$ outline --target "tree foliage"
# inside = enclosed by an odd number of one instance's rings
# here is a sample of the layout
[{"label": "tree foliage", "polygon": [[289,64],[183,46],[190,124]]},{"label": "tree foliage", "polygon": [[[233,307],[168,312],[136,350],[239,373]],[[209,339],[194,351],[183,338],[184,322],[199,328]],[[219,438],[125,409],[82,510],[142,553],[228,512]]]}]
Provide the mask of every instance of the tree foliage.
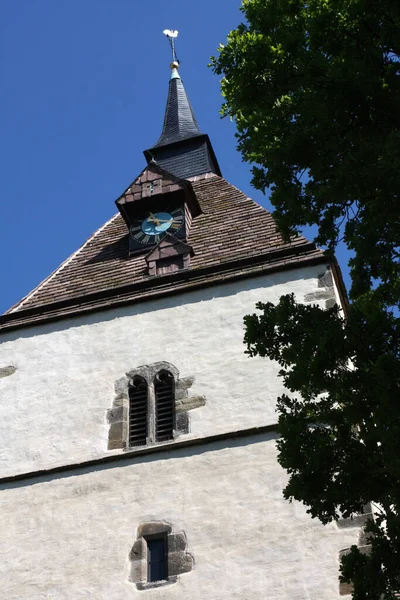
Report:
[{"label": "tree foliage", "polygon": [[324,310],[316,306],[298,304],[293,296],[282,296],[278,305],[259,303],[259,313],[245,317],[247,350],[250,356],[259,355],[278,361],[288,393],[278,399],[280,434],[279,459],[290,475],[284,497],[305,502],[311,515],[324,523],[359,512],[371,501],[378,514],[367,526],[370,554],[361,554],[356,547],[342,561],[341,578],[354,584],[353,599],[390,600],[400,588],[400,202],[400,2],[396,0],[244,0],[242,5],[245,21],[229,34],[227,43],[212,60],[214,71],[222,76],[223,114],[234,119],[237,129],[238,146],[244,159],[253,165],[253,185],[264,192],[269,188],[278,226],[287,240],[306,224],[318,227],[316,242],[332,252],[341,238],[351,251],[352,301],[346,319],[338,308]]},{"label": "tree foliage", "polygon": [[289,393],[281,396],[278,401],[280,440],[278,444],[280,464],[288,471],[290,478],[284,493],[285,499],[297,499],[308,505],[310,514],[325,523],[340,517],[346,518],[363,511],[365,505],[372,501],[377,509],[376,521],[368,524],[372,551],[367,557],[355,549],[344,561],[342,573],[344,581],[355,581],[354,599],[394,598],[393,592],[400,589],[400,521],[398,510],[400,503],[400,374],[399,365],[400,339],[396,334],[395,317],[367,298],[351,310],[349,317],[345,320],[337,307],[324,311],[317,306],[297,304],[293,295],[282,296],[278,305],[258,303],[257,307],[262,313],[246,316],[246,340],[249,356],[265,356],[278,361],[282,378]]},{"label": "tree foliage", "polygon": [[280,229],[287,235],[305,225],[318,224],[318,244],[334,249],[344,224],[344,240],[356,255],[353,261],[353,292],[358,295],[368,290],[373,280],[380,279],[387,295],[391,296],[391,285],[397,285],[394,300],[398,300],[399,282],[400,213],[399,208],[400,174],[400,4],[397,0],[244,0],[242,9],[248,21],[229,34],[227,43],[213,61],[215,72],[223,75],[222,90],[225,100],[222,113],[235,119],[240,149],[245,160],[255,165],[253,183],[257,189],[271,188],[271,200]]}]

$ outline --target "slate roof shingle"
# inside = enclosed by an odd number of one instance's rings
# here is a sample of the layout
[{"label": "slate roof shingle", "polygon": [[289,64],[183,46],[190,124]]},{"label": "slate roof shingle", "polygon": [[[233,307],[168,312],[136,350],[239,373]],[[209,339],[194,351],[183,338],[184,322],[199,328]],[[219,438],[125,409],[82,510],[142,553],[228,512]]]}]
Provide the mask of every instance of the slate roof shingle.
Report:
[{"label": "slate roof shingle", "polygon": [[153,158],[165,170],[181,178],[185,178],[210,172],[221,175],[220,169],[208,135],[202,134],[198,126],[194,112],[188,98],[182,81],[173,62],[170,67],[173,68],[170,80],[162,134],[154,146],[144,152],[145,158],[149,164]]}]

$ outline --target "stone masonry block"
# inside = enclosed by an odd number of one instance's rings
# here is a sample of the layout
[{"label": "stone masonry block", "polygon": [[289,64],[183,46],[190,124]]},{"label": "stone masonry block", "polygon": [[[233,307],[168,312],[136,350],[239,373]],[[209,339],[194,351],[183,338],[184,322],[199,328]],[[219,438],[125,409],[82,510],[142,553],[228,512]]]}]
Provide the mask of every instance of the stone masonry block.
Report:
[{"label": "stone masonry block", "polygon": [[0,369],[0,378],[4,378],[11,375],[15,373],[17,369],[16,368],[15,366],[10,365]]},{"label": "stone masonry block", "polygon": [[323,291],[318,291],[304,295],[304,301],[307,302],[322,300],[327,300],[333,298],[331,297],[335,298],[334,297],[333,287],[332,289],[328,289]]},{"label": "stone masonry block", "polygon": [[144,559],[146,556],[146,552],[145,543],[143,539],[144,538],[138,538],[140,539],[136,540],[133,546],[129,555],[129,559],[132,561],[136,561]]},{"label": "stone masonry block", "polygon": [[365,526],[368,520],[372,518],[372,513],[367,513],[365,514],[355,514],[352,518],[340,519],[337,521],[337,526],[341,529],[346,528],[361,527]]},{"label": "stone masonry block", "polygon": [[195,379],[193,376],[187,376],[189,377],[185,377],[178,380],[177,384],[177,388],[182,389],[186,389],[190,388],[193,384]]},{"label": "stone masonry block", "polygon": [[186,399],[183,399],[179,409],[182,411],[187,411],[204,406],[206,403],[206,398],[203,396],[193,396]]},{"label": "stone masonry block", "polygon": [[325,272],[318,277],[318,287],[326,287],[330,288],[333,287],[333,281],[332,274],[330,269],[327,269]]},{"label": "stone masonry block", "polygon": [[138,531],[138,537],[144,537],[153,535],[166,533],[167,534],[171,533],[172,529],[171,525],[163,522],[152,522],[150,523],[144,523],[139,526]]},{"label": "stone masonry block", "polygon": [[[366,545],[364,546],[358,546],[358,549],[360,553],[365,554],[370,554],[371,550],[371,546],[370,545]],[[347,548],[339,552],[339,557],[341,560],[342,556],[349,554],[351,550],[351,548]]]},{"label": "stone masonry block", "polygon": [[147,582],[143,581],[136,583],[136,588],[141,591],[146,590],[156,589],[157,588],[164,587],[168,585],[176,583],[178,578],[175,576],[169,576],[167,580],[164,580],[152,582]]},{"label": "stone masonry block", "polygon": [[185,409],[185,412],[178,412],[178,410],[177,409],[176,420],[176,428],[177,432],[182,433],[189,433],[189,417]]},{"label": "stone masonry block", "polygon": [[336,305],[336,300],[333,298],[326,300],[325,305],[327,309],[332,308]]},{"label": "stone masonry block", "polygon": [[146,577],[147,561],[143,560],[136,560],[131,562],[131,567],[130,580],[137,583],[144,581]]},{"label": "stone masonry block", "polygon": [[125,422],[120,422],[116,423],[112,423],[109,430],[109,441],[125,441],[127,434],[127,423]]},{"label": "stone masonry block", "polygon": [[178,386],[176,386],[175,391],[175,398],[176,400],[180,400],[188,397],[188,392],[187,388],[178,388]]},{"label": "stone masonry block", "polygon": [[371,533],[367,534],[364,529],[361,529],[359,533],[358,544],[358,546],[368,546],[370,543],[370,539]]},{"label": "stone masonry block", "polygon": [[127,407],[123,406],[119,406],[121,407],[116,407],[108,410],[107,413],[107,417],[109,424],[116,423],[123,421],[126,421],[128,416],[128,412]]},{"label": "stone masonry block", "polygon": [[115,382],[114,389],[115,389],[115,393],[117,396],[125,395],[127,394],[128,386],[129,381],[127,377],[123,377],[121,378]]},{"label": "stone masonry block", "polygon": [[194,561],[192,556],[188,553],[184,552],[173,552],[168,554],[168,574],[172,576],[177,575],[188,572],[192,570]]},{"label": "stone masonry block", "polygon": [[108,443],[108,447],[107,445],[108,450],[122,449],[125,448],[125,441],[123,440],[109,440]]},{"label": "stone masonry block", "polygon": [[352,584],[344,583],[340,583],[339,586],[339,592],[341,596],[344,595],[349,595],[351,594],[353,590],[353,586]]},{"label": "stone masonry block", "polygon": [[123,406],[127,408],[129,403],[127,395],[122,395],[120,396],[115,398],[113,402],[113,408],[117,408],[121,406]]},{"label": "stone masonry block", "polygon": [[168,552],[171,553],[184,551],[186,548],[187,543],[185,534],[183,533],[180,533],[176,534],[172,534],[168,535]]}]

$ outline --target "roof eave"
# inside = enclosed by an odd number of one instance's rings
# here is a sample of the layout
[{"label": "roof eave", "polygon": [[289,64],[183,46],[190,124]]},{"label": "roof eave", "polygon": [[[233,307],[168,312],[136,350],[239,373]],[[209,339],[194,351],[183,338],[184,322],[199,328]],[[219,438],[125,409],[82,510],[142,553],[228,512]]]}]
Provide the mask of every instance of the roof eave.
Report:
[{"label": "roof eave", "polygon": [[[148,295],[138,298],[122,298],[126,294],[151,288],[154,297],[184,293],[195,287],[208,287],[214,285],[227,282],[236,279],[250,278],[266,272],[289,270],[314,264],[333,262],[324,252],[320,251],[315,255],[316,248],[314,244],[308,243],[293,250],[289,248],[261,255],[248,257],[234,261],[228,261],[217,266],[213,265],[194,270],[186,270],[136,283],[103,290],[98,292],[55,302],[40,306],[23,309],[11,313],[7,313],[0,316],[0,333],[19,328],[35,326],[47,322],[68,318],[78,315],[107,309],[148,300]],[[290,256],[302,255],[296,263],[286,260],[284,265],[276,266],[270,262],[286,255],[289,260]],[[207,283],[207,277],[213,274],[217,277],[216,281],[211,279]],[[171,282],[181,283],[185,286],[177,288]],[[107,306],[107,301],[114,299],[111,306]],[[257,273],[251,268],[257,266]],[[66,314],[63,309],[71,309]],[[223,275],[228,270],[229,274]]]}]

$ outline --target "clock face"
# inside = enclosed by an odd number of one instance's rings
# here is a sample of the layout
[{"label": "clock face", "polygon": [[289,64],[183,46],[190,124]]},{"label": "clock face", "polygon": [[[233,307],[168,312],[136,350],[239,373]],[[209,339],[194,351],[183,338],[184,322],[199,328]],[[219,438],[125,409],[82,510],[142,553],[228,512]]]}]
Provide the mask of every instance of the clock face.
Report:
[{"label": "clock face", "polygon": [[180,233],[184,228],[184,214],[182,208],[178,208],[169,212],[150,212],[141,218],[134,221],[131,226],[130,231],[131,237],[137,243],[139,247],[150,245],[154,245],[160,241],[166,232],[176,235]]},{"label": "clock face", "polygon": [[170,213],[164,212],[158,212],[156,213],[150,213],[148,217],[142,222],[141,228],[144,233],[148,235],[155,236],[166,231],[172,227],[174,218]]}]

